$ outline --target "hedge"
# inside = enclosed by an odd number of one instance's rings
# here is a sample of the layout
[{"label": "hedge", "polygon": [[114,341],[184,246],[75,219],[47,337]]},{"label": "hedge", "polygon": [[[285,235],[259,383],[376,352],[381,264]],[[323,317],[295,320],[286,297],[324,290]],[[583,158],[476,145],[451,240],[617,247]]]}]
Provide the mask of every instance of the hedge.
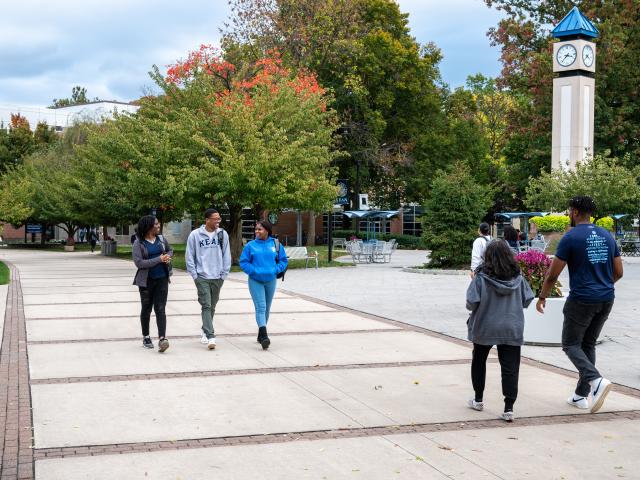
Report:
[{"label": "hedge", "polygon": [[569,217],[565,215],[548,215],[544,217],[535,217],[531,218],[531,222],[535,224],[539,232],[564,232],[570,223]]},{"label": "hedge", "polygon": [[[539,232],[564,232],[570,223],[569,217],[564,215],[550,215],[543,217],[532,217],[531,222],[536,224]],[[604,217],[597,220],[595,224],[604,228],[610,231],[614,231],[614,220],[610,217]],[[590,220],[593,222],[593,218]]]}]

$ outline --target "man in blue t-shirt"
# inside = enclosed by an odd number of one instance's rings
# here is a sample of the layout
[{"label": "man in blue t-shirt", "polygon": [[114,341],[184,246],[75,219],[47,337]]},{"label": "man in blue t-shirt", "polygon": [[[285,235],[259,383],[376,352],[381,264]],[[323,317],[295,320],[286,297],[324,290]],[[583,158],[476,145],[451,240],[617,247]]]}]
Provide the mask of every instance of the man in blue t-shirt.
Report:
[{"label": "man in blue t-shirt", "polygon": [[564,235],[557,248],[556,254],[540,292],[536,308],[539,312],[544,313],[546,298],[565,266],[569,266],[570,292],[563,309],[564,317],[562,336],[563,350],[579,372],[579,380],[575,391],[566,402],[576,407],[584,409],[589,408],[588,397],[592,395],[591,413],[595,413],[600,409],[612,386],[611,382],[601,376],[595,366],[596,356],[596,342],[613,306],[615,293],[613,284],[623,276],[623,267],[618,247],[610,232],[591,223],[590,217],[596,210],[596,205],[592,198],[587,196],[576,196],[569,202],[569,215],[573,229]]}]

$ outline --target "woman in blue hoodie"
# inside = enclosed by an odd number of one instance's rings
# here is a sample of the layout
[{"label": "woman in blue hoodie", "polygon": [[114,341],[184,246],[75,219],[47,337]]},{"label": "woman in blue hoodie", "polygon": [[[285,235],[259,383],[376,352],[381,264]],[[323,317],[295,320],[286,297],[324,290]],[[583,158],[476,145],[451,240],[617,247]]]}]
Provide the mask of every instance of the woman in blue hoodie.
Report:
[{"label": "woman in blue hoodie", "polygon": [[248,283],[251,296],[254,303],[256,314],[256,321],[259,327],[257,340],[261,345],[263,349],[267,349],[271,343],[267,333],[267,326],[271,304],[276,288],[277,275],[286,270],[288,262],[284,247],[272,236],[272,225],[267,221],[261,220],[256,223],[255,232],[255,239],[247,244],[244,248],[240,258],[240,265],[242,269],[249,277]]},{"label": "woman in blue hoodie", "polygon": [[468,339],[473,342],[471,374],[475,397],[468,401],[469,408],[480,411],[484,408],[483,395],[485,385],[487,357],[493,345],[497,346],[498,355],[501,371],[504,408],[501,418],[510,423],[514,418],[513,407],[517,397],[521,347],[523,343],[524,319],[523,309],[528,307],[534,297],[533,293],[527,281],[522,276],[509,245],[504,240],[494,240],[488,244],[484,254],[484,261],[476,271],[476,274],[467,290],[466,306],[472,312],[467,322],[468,330]]}]

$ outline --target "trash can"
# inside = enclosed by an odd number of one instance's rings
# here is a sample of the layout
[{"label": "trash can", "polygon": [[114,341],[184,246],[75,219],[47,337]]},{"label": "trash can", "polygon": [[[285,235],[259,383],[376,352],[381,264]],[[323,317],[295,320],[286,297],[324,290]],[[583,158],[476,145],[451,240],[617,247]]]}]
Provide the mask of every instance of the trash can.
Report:
[{"label": "trash can", "polygon": [[117,241],[114,241],[111,240],[107,241],[102,241],[101,244],[101,255],[108,256],[114,256],[116,255],[117,247]]}]

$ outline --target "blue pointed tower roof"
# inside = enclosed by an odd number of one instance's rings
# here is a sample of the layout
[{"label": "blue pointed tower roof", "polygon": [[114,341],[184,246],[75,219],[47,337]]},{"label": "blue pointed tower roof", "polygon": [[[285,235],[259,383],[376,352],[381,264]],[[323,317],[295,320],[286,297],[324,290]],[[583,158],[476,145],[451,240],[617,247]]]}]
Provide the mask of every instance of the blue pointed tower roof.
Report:
[{"label": "blue pointed tower roof", "polygon": [[580,12],[577,6],[574,6],[570,12],[561,20],[551,32],[553,37],[558,38],[577,35],[583,35],[595,38],[599,36],[599,32],[592,22]]}]

